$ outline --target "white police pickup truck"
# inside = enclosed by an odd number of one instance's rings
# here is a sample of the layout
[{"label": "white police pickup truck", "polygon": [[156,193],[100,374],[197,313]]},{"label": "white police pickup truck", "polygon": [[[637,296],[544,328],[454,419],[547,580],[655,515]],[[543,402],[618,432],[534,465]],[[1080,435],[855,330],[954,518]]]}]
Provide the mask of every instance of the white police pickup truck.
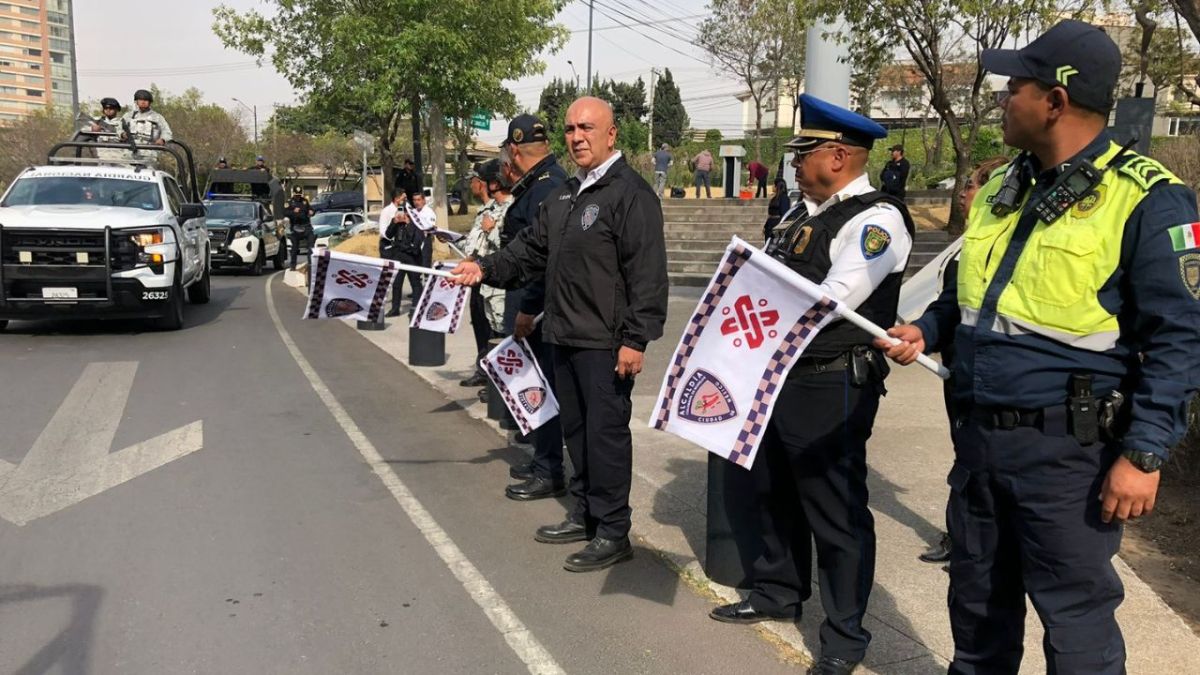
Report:
[{"label": "white police pickup truck", "polygon": [[[0,329],[11,320],[62,318],[153,318],[161,329],[176,330],[183,326],[184,296],[196,305],[208,302],[210,294],[209,240],[205,226],[205,213],[196,189],[190,149],[174,140],[173,147],[74,142],[57,144],[50,152],[47,165],[27,168],[14,179],[0,200]],[[137,159],[163,151],[173,156],[184,185],[170,171],[154,169],[155,163]],[[128,162],[92,158],[99,148],[118,149],[128,153]],[[62,156],[63,149],[74,151],[74,156]]]}]

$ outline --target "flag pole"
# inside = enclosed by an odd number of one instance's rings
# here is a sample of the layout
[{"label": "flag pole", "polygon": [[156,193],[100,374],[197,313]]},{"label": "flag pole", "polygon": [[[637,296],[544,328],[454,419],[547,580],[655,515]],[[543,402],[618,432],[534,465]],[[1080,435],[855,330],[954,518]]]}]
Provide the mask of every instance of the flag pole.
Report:
[{"label": "flag pole", "polygon": [[[885,330],[859,314],[855,311],[846,307],[840,303],[834,311],[840,316],[866,331],[873,336],[887,341],[894,345],[899,344],[901,340],[888,335]],[[950,377],[950,371],[942,365],[938,363],[925,354],[918,354],[917,363],[934,373],[943,380]]]}]

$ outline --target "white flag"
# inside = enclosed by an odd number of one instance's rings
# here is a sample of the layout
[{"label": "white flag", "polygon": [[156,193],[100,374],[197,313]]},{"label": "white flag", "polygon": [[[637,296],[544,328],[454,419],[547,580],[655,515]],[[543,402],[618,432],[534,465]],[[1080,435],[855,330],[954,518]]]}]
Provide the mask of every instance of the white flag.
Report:
[{"label": "white flag", "polygon": [[507,407],[523,433],[528,434],[559,414],[558,403],[526,340],[509,337],[494,348],[480,362],[481,367],[495,385]]},{"label": "white flag", "polygon": [[[452,284],[449,278],[426,276],[423,290],[411,319],[409,327],[443,333],[455,333],[459,329],[465,308],[469,306],[470,286]],[[434,269],[452,269],[456,264],[436,263]]]},{"label": "white flag", "polygon": [[689,322],[668,367],[650,426],[685,438],[747,469],[751,468],[777,396],[791,366],[821,328],[832,319],[838,303],[822,295],[818,286],[735,236]]},{"label": "white flag", "polygon": [[377,322],[382,318],[384,301],[396,271],[394,262],[377,258],[322,249],[316,249],[310,258],[310,271],[309,296],[304,319],[351,318],[373,322]]}]

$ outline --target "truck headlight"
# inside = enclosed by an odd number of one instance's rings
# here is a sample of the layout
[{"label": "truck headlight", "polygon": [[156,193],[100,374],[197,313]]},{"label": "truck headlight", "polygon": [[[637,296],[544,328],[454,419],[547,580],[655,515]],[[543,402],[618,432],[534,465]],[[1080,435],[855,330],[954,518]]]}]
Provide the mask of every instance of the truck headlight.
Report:
[{"label": "truck headlight", "polygon": [[238,239],[245,238],[251,236],[251,231],[244,229],[235,231],[233,239]]},{"label": "truck headlight", "polygon": [[139,266],[150,266],[157,274],[162,272],[167,253],[171,251],[174,239],[173,234],[166,228],[156,228],[156,229],[130,233],[129,238],[138,247],[137,262]]},{"label": "truck headlight", "polygon": [[162,230],[154,230],[156,231],[142,232],[132,234],[130,238],[139,248],[145,248],[157,244],[163,244],[164,238]]}]

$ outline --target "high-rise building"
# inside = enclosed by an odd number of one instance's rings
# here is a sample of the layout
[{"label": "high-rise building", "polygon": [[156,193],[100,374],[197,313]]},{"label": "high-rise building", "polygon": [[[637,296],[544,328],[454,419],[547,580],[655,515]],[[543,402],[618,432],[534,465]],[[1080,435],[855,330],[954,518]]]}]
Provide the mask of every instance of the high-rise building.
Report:
[{"label": "high-rise building", "polygon": [[0,123],[8,122],[51,105],[74,112],[78,104],[78,91],[72,5],[72,0],[0,0]]}]

